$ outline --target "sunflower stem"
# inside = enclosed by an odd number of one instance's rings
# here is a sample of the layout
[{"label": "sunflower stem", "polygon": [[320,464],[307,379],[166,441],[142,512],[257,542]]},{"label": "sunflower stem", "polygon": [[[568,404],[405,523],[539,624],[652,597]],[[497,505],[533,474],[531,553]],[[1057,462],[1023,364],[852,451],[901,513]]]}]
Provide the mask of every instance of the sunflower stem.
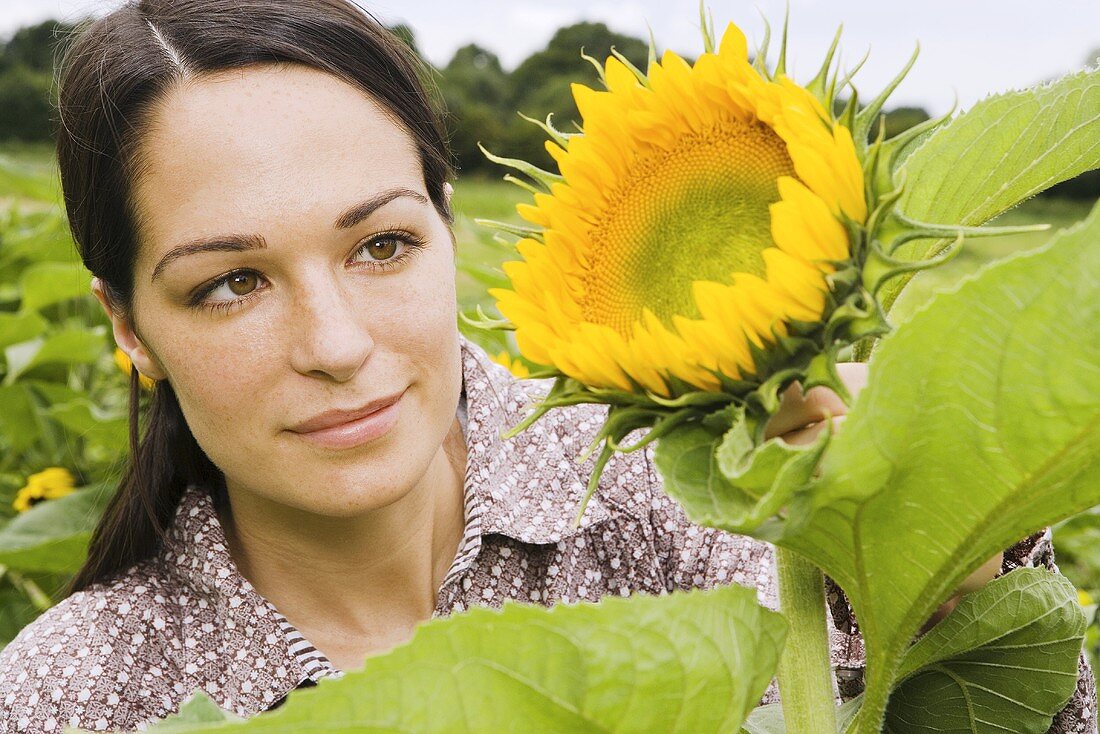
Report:
[{"label": "sunflower stem", "polygon": [[823,571],[799,554],[781,547],[776,547],[776,558],[779,586],[780,609],[788,624],[789,631],[779,663],[778,679],[784,723],[787,732],[833,732],[837,730],[825,602]]}]

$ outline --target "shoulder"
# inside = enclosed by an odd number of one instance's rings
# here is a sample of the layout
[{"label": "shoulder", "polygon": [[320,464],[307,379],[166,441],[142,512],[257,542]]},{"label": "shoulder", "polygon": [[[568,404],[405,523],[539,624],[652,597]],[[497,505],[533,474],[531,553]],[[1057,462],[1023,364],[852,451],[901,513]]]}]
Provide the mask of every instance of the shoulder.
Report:
[{"label": "shoulder", "polygon": [[159,713],[160,698],[153,691],[137,692],[129,679],[136,665],[142,667],[163,656],[153,639],[151,620],[158,616],[159,580],[148,564],[140,564],[109,585],[97,585],[75,593],[42,614],[0,652],[0,732],[59,731],[67,725],[90,729],[127,728]]}]

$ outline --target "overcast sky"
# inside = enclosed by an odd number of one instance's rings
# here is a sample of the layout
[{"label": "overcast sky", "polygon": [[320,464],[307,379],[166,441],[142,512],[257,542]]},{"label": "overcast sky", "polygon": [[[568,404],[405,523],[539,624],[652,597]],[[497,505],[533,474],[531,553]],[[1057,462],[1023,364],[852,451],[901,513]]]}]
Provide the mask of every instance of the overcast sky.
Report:
[{"label": "overcast sky", "polygon": [[[876,93],[905,62],[918,40],[922,49],[917,64],[891,100],[891,105],[921,105],[934,114],[948,110],[956,93],[963,110],[990,93],[1029,86],[1083,67],[1090,52],[1100,47],[1100,0],[790,0],[791,16],[789,67],[797,80],[805,81],[816,69],[839,23],[845,24],[840,48],[846,69],[870,50],[870,59],[855,80],[864,99]],[[406,22],[415,29],[420,49],[436,64],[444,64],[457,48],[473,41],[498,53],[507,69],[545,45],[555,29],[580,20],[605,21],[613,30],[646,38],[648,20],[660,46],[696,56],[701,49],[695,0],[359,0],[386,23]],[[18,27],[52,17],[73,20],[89,13],[103,13],[119,4],[117,0],[0,0],[0,35],[7,36]],[[708,0],[718,28],[732,20],[745,30],[751,47],[762,39],[763,27],[758,7],[775,27],[782,23],[785,0]]]}]

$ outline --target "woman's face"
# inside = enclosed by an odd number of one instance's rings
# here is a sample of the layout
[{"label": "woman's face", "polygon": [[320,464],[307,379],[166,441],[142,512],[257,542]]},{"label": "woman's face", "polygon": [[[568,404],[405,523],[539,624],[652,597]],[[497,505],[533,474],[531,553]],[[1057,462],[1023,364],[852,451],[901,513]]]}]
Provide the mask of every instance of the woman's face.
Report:
[{"label": "woman's face", "polygon": [[[133,191],[140,216],[132,332],[116,319],[115,336],[142,373],[171,383],[196,442],[226,475],[227,486],[310,512],[345,517],[390,504],[410,490],[426,472],[454,421],[461,381],[452,242],[448,226],[429,201],[413,139],[362,91],[326,73],[295,65],[253,67],[197,78],[174,89],[158,106],[143,145],[144,164]],[[292,429],[333,409],[352,409],[399,395],[398,403],[372,419],[374,435],[337,447]]]}]

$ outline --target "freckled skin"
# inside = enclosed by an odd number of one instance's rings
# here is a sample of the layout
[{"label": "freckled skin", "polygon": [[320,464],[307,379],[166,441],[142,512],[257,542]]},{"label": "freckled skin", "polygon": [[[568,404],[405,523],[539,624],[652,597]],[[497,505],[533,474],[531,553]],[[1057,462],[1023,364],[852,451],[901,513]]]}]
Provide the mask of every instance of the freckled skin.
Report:
[{"label": "freckled skin", "polygon": [[[443,443],[453,426],[461,382],[453,249],[447,224],[431,205],[406,197],[396,199],[350,230],[334,229],[333,222],[348,207],[389,188],[405,187],[428,197],[412,138],[362,91],[324,73],[296,65],[268,65],[198,77],[172,89],[159,105],[143,146],[147,165],[134,190],[143,221],[135,278],[134,321],[140,340],[116,322],[116,337],[143,374],[170,381],[195,439],[226,476],[231,498],[250,496],[285,508],[330,517],[352,517],[392,504],[440,474],[446,461]],[[332,408],[350,408],[406,389],[397,424],[386,436],[348,451],[317,449],[284,429]],[[202,236],[258,233],[268,241],[266,250],[193,254],[171,263],[156,282],[150,280],[154,265],[175,245]],[[368,237],[392,229],[408,230],[427,242],[406,261],[387,271],[369,270],[370,255],[359,249]],[[262,276],[244,284],[219,286],[208,298],[227,302],[254,288],[256,298],[226,314],[186,307],[189,292],[237,268],[252,268]]]}]

